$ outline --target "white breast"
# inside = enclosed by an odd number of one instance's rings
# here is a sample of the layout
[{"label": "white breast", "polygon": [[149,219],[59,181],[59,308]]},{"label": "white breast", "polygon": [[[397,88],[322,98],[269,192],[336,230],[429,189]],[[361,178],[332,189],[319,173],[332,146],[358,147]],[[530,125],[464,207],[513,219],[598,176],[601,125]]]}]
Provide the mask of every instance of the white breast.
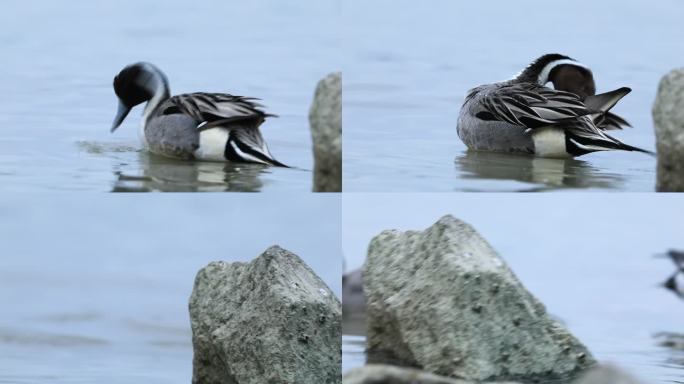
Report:
[{"label": "white breast", "polygon": [[545,127],[533,130],[532,136],[535,150],[535,155],[542,157],[559,158],[565,158],[572,157],[566,150],[565,137],[565,133],[562,129],[551,127]]},{"label": "white breast", "polygon": [[220,128],[214,128],[206,130],[200,132],[199,148],[194,153],[195,158],[207,161],[224,161],[226,160],[224,155],[226,144],[228,140],[228,130]]}]

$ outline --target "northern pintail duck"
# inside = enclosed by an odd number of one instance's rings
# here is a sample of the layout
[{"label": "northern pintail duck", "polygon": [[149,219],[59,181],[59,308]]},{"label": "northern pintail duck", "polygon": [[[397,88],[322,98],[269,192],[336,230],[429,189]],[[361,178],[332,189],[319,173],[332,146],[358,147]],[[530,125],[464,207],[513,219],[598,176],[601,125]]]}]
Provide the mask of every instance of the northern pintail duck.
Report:
[{"label": "northern pintail duck", "polygon": [[[537,156],[562,158],[578,156],[597,151],[620,150],[650,152],[624,143],[606,134],[605,130],[616,129],[629,123],[608,111],[631,90],[625,87],[595,96],[595,85],[591,69],[569,57],[558,54],[546,54],[534,61],[518,75],[511,80],[480,86],[469,91],[460,112],[457,129],[459,137],[470,149],[503,152],[513,152],[533,154]],[[548,82],[553,83],[554,88],[545,87]]]},{"label": "northern pintail duck", "polygon": [[119,101],[118,112],[111,127],[112,132],[118,128],[133,107],[146,102],[143,117],[141,139],[151,152],[172,158],[255,163],[279,166],[286,166],[273,158],[258,128],[267,117],[274,116],[261,110],[263,106],[257,103],[255,98],[238,96],[222,93],[197,93],[183,94],[171,97],[168,79],[161,70],[152,64],[144,62],[139,62],[125,67],[114,79],[113,86]]},{"label": "northern pintail duck", "polygon": [[670,250],[666,253],[657,256],[667,257],[670,258],[676,267],[676,271],[662,284],[664,288],[669,290],[679,297],[684,299],[684,251]]}]

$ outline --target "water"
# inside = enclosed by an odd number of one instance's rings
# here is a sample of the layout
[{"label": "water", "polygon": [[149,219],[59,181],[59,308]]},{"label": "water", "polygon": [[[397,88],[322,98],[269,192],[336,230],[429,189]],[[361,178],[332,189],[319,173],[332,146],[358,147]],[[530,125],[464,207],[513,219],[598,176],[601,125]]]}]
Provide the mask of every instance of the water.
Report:
[{"label": "water", "polygon": [[[96,3],[83,0],[64,2],[9,0],[3,4],[4,11],[0,16],[0,46],[3,52],[3,69],[0,73],[0,90],[5,96],[0,104],[0,189],[17,193],[60,190],[97,191],[125,190],[142,191],[236,190],[240,191],[311,190],[313,165],[308,114],[317,82],[330,72],[339,70],[338,4],[335,0],[310,2],[264,0],[245,2],[205,1],[200,4],[180,1],[123,1]],[[268,111],[281,117],[264,122],[262,132],[274,156],[295,169],[269,168],[249,166],[225,167],[221,164],[187,164],[165,159],[148,160],[148,154],[141,154],[138,134],[142,107],[137,107],[114,134],[108,133],[118,105],[112,87],[112,78],[127,64],[143,60],[153,62],[167,74],[173,94],[198,91],[224,92],[261,98]]]},{"label": "water", "polygon": [[660,78],[673,68],[682,66],[681,43],[684,39],[680,16],[684,11],[684,2],[665,0],[647,4],[637,0],[592,2],[585,0],[568,5],[552,4],[538,0],[457,2],[445,0],[432,1],[428,6],[406,0],[365,2],[353,0],[343,7],[344,60],[344,179],[346,191],[397,191],[420,192],[445,191],[518,191],[572,189],[623,191],[653,191],[655,186],[655,158],[640,153],[597,153],[566,161],[558,160],[539,162],[528,157],[484,153],[470,156],[456,134],[457,117],[467,90],[475,86],[511,78],[535,58],[545,53],[560,51],[592,67],[599,93],[627,85],[633,89],[613,110],[631,122],[634,127],[614,134],[622,141],[651,150],[655,149],[651,110]]},{"label": "water", "polygon": [[[684,302],[659,285],[676,270],[670,260],[653,257],[671,248],[684,249],[681,199],[677,196],[630,194],[597,194],[588,199],[584,196],[571,194],[560,199],[558,195],[462,194],[456,195],[434,194],[350,194],[343,196],[343,248],[348,271],[360,267],[365,257],[366,249],[371,238],[386,229],[424,229],[448,213],[473,225],[501,255],[527,288],[546,305],[548,312],[562,321],[590,350],[600,362],[611,362],[649,383],[684,382],[684,351],[663,346],[654,335],[663,332],[683,334]],[[343,371],[364,364],[363,321],[358,319],[345,325],[343,341]]]},{"label": "water", "polygon": [[192,350],[188,303],[196,272],[212,260],[249,261],[275,243],[298,254],[326,283],[339,298],[341,293],[340,198],[333,195],[285,194],[290,204],[282,205],[283,196],[211,194],[197,200],[194,195],[69,197],[61,195],[46,198],[32,195],[0,201],[0,308],[0,383],[190,383],[192,368]]}]

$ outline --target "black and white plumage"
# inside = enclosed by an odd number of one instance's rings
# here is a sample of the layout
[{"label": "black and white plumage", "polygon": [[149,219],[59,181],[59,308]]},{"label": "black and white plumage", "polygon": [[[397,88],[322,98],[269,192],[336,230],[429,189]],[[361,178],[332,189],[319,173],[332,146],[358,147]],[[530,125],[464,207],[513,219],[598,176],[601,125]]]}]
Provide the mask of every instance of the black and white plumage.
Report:
[{"label": "black and white plumage", "polygon": [[657,255],[661,257],[669,257],[677,269],[673,274],[668,277],[662,285],[665,288],[669,290],[684,300],[684,251],[673,250],[669,250],[668,253]]},{"label": "black and white plumage", "polygon": [[114,89],[119,99],[119,109],[111,130],[116,129],[134,106],[147,102],[144,113],[142,139],[151,152],[173,158],[254,163],[278,166],[286,166],[273,158],[258,128],[267,117],[276,116],[265,112],[255,98],[238,96],[222,93],[206,93],[202,92],[178,95],[171,97],[167,78],[157,67],[149,63],[141,62],[126,66],[114,79]]},{"label": "black and white plumage", "polygon": [[[609,135],[604,131],[630,125],[625,120],[608,111],[631,90],[625,87],[606,93],[596,95],[593,77],[589,69],[569,57],[557,54],[548,54],[537,59],[512,80],[477,87],[469,91],[460,112],[457,129],[460,138],[470,149],[503,152],[528,153],[543,157],[573,157],[597,151],[618,150],[650,152],[625,144]],[[555,89],[546,87],[547,82],[553,82]]]}]

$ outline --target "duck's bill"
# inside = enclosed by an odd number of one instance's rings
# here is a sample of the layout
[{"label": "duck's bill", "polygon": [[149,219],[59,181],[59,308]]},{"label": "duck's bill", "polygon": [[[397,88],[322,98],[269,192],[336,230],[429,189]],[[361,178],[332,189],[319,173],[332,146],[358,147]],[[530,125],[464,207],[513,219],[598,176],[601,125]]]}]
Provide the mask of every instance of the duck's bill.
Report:
[{"label": "duck's bill", "polygon": [[119,102],[117,114],[112,125],[110,132],[114,132],[121,124],[131,110],[131,108],[124,105],[123,103]]}]

